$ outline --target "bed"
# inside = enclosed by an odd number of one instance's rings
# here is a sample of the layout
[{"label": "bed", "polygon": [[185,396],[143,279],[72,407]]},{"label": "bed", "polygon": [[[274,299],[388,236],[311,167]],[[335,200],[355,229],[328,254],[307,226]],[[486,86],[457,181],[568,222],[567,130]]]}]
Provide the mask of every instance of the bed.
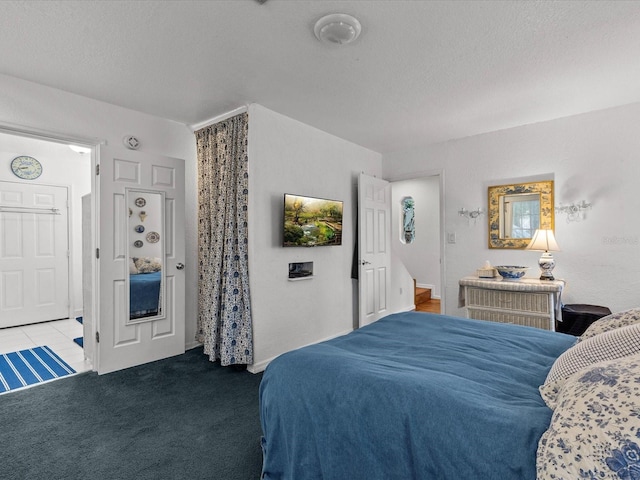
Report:
[{"label": "bed", "polygon": [[555,360],[576,343],[576,337],[534,328],[416,312],[407,312],[391,315],[342,337],[286,353],[272,361],[265,371],[260,388],[260,407],[263,432],[263,480],[345,479],[354,480],[465,479],[534,480],[536,476],[536,450],[541,437],[549,425],[552,413],[541,397],[539,390]]}]

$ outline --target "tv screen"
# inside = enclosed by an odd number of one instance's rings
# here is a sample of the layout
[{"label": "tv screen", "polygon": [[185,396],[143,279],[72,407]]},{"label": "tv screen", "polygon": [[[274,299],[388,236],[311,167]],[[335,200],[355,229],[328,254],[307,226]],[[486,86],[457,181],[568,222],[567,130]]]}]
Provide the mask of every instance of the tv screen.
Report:
[{"label": "tv screen", "polygon": [[284,223],[283,246],[288,247],[307,247],[333,245],[342,245],[342,230],[343,202],[311,197],[289,194],[284,194]]}]

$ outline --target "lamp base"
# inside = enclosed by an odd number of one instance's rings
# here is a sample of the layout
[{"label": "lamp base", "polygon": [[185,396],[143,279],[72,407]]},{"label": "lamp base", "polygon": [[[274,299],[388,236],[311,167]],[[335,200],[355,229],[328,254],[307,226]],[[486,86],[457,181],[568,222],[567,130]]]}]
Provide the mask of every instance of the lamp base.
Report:
[{"label": "lamp base", "polygon": [[541,256],[538,263],[541,270],[540,280],[555,280],[554,276],[553,276],[552,272],[555,266],[555,262],[552,255],[548,252],[544,252]]},{"label": "lamp base", "polygon": [[554,276],[549,272],[542,272],[541,277],[540,275],[540,280],[548,280],[550,281],[555,280]]}]

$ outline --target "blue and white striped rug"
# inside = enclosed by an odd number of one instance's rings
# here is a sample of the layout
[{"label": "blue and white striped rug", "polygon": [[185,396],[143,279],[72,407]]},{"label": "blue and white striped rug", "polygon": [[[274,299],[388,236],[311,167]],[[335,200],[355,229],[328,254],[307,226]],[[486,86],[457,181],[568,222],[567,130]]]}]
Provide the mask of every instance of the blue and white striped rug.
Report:
[{"label": "blue and white striped rug", "polygon": [[0,355],[0,393],[51,380],[71,374],[77,373],[47,346],[43,346]]}]

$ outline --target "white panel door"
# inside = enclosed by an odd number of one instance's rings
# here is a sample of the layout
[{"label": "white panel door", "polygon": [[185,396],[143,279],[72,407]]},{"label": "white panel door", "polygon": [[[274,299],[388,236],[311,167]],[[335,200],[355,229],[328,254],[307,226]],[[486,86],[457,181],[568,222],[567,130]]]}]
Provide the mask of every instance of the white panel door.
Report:
[{"label": "white panel door", "polygon": [[390,225],[391,208],[390,199],[390,185],[387,181],[361,174],[359,178],[358,199],[358,210],[359,220],[358,231],[359,253],[359,326],[363,326],[371,323],[388,314],[388,306],[391,262]]},{"label": "white panel door", "polygon": [[[98,373],[102,374],[184,353],[185,347],[185,274],[184,270],[185,252],[184,220],[185,212],[184,160],[119,149],[101,147],[99,153],[100,172],[99,177],[99,290],[97,332],[99,336],[96,346],[97,356],[95,362]],[[162,318],[138,323],[129,323],[128,286],[130,247],[127,243],[127,232],[130,207],[125,203],[127,187],[152,192],[164,192],[165,204],[165,219],[163,236],[165,285]]]},{"label": "white panel door", "polygon": [[68,192],[66,187],[3,181],[0,185],[0,328],[22,325],[69,317],[69,258],[68,235]]}]

